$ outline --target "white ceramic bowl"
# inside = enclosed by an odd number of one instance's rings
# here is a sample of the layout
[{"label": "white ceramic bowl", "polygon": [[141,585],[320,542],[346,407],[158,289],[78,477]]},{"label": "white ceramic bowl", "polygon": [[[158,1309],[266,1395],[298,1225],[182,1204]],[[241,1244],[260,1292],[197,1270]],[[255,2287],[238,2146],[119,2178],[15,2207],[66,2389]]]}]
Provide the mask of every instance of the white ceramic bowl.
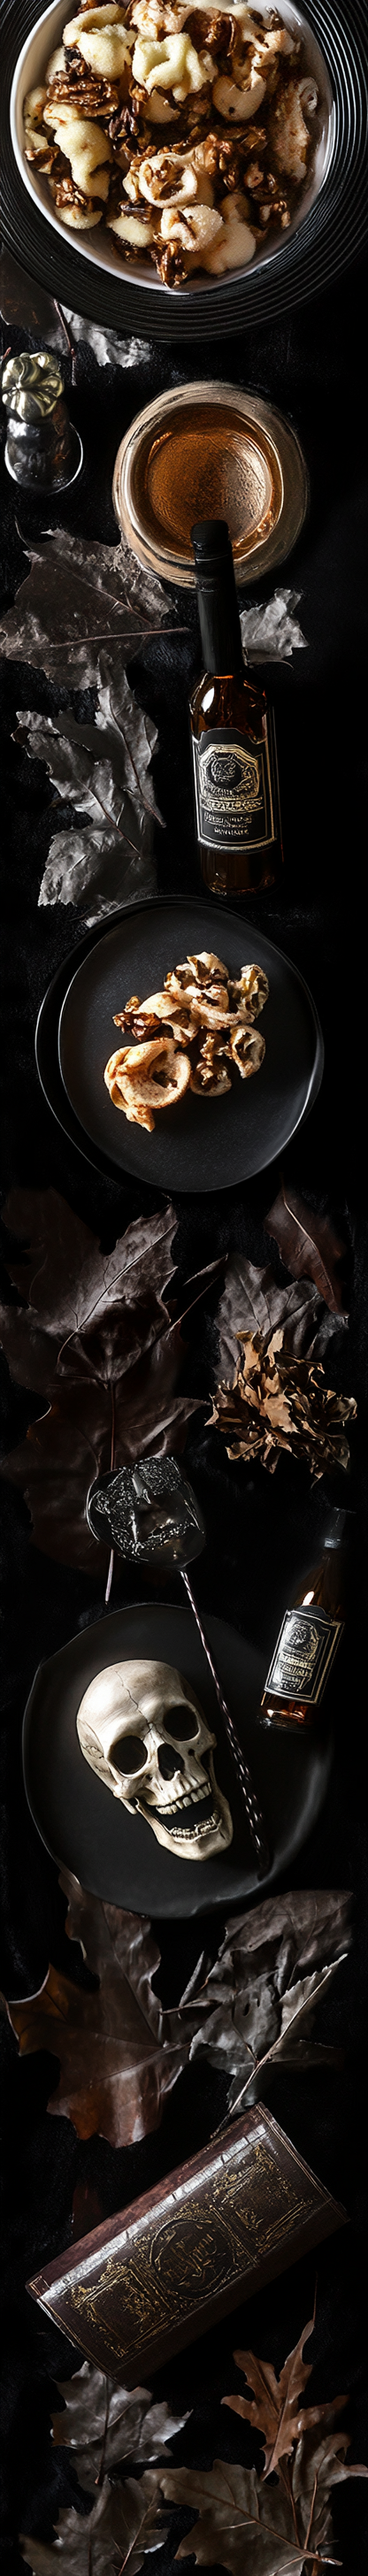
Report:
[{"label": "white ceramic bowl", "polygon": [[[10,107],[11,136],[16,161],[27,192],[37,203],[46,221],[83,259],[128,285],[140,284],[157,293],[157,272],[148,258],[125,260],[120,256],[104,223],[83,234],[61,221],[50,194],[47,179],[37,172],[37,165],[27,162],[24,147],[23,111],[25,98],[30,89],[42,83],[49,56],[61,42],[68,15],[66,0],[51,0],[51,5],[43,12],[25,43],[18,58],[12,84]],[[288,230],[256,253],[249,272],[264,270],[280,258],[293,233],[299,230],[324,185],[331,164],[335,135],[335,110],[329,73],[318,43],[307,22],[291,0],[279,0],[283,19],[289,32],[303,37],[303,75],[307,72],[315,79],[318,91],[318,109],[316,115],[316,144],[312,172],[301,192],[300,200]],[[219,281],[199,272],[180,291],[170,288],[163,290],[178,302],[199,290],[211,293]],[[238,268],[226,271],[226,279],[233,282],[246,279],[249,270]],[[259,0],[253,0],[254,13],[262,19],[264,12]]]}]

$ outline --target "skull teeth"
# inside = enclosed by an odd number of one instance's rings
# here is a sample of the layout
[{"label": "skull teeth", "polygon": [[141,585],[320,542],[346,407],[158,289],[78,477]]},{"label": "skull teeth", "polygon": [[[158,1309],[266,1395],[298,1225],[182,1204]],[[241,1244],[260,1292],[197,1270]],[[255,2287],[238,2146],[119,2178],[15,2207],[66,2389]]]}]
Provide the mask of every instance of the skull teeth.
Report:
[{"label": "skull teeth", "polygon": [[[207,1820],[197,1823],[194,1829],[194,1838],[196,1841],[205,1837],[212,1828],[218,1829],[218,1818],[214,1811],[205,1819]],[[193,1839],[193,1834],[189,1825],[183,1829],[177,1827],[175,1831],[175,1840],[188,1840]]]},{"label": "skull teeth", "polygon": [[[159,1807],[157,1821],[171,1828],[173,1842],[196,1842],[207,1837],[209,1832],[219,1830],[220,1819],[216,1808],[211,1800],[211,1793],[201,1790],[198,1797],[186,1797],[179,1803],[166,1808]],[[202,1803],[205,1797],[207,1810],[205,1818],[197,1819],[192,1810],[199,1802],[199,1798]],[[191,1811],[190,1820],[184,1826],[181,1821],[184,1806]],[[142,1811],[146,1813],[148,1820],[152,1821],[152,1813],[147,1804],[142,1802]]]},{"label": "skull teeth", "polygon": [[209,1790],[207,1784],[197,1790],[193,1788],[191,1792],[184,1795],[180,1800],[175,1802],[175,1806],[171,1805],[165,1809],[160,1807],[160,1817],[164,1820],[166,1816],[170,1817],[176,1812],[181,1813],[186,1808],[191,1807],[208,1799]]}]

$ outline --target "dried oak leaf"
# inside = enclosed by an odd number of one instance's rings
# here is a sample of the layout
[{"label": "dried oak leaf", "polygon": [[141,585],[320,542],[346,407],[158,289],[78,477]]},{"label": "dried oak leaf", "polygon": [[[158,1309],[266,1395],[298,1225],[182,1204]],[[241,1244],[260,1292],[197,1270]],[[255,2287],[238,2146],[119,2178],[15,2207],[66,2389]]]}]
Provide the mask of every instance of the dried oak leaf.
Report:
[{"label": "dried oak leaf", "polygon": [[311,2042],[315,2008],[351,1943],[349,1891],[308,1891],[288,1891],[281,1897],[272,1897],[228,1925],[218,1957],[202,1985],[194,1984],[188,1991],[189,2006],[198,2021],[190,2046],[190,2059],[204,2051],[211,2065],[231,2078],[228,2108],[235,2111],[242,2091],[246,2086],[248,2103],[259,2090],[257,2079],[251,2087],[252,2071],[262,2064],[261,2089],[264,2093],[264,2059],[281,2061],[295,2070],[317,2063],[341,2063],[340,2052]]},{"label": "dried oak leaf", "polygon": [[15,606],[4,615],[0,627],[0,648],[6,655],[42,668],[53,681],[68,689],[94,684],[101,648],[117,645],[125,662],[138,652],[150,634],[159,631],[167,614],[167,600],[159,582],[139,571],[124,540],[114,547],[82,540],[58,528],[52,535],[30,549],[31,569],[17,592]]},{"label": "dried oak leaf", "polygon": [[253,2395],[249,2399],[237,2393],[223,2398],[222,2404],[249,2422],[261,2434],[265,2452],[264,2479],[268,2478],[282,2460],[289,2456],[302,2435],[346,2405],[346,2398],[342,2396],[316,2407],[304,2409],[299,2402],[313,2368],[313,2363],[305,2364],[303,2360],[304,2345],[314,2331],[316,2309],[304,2328],[297,2344],[288,2355],[278,2380],[272,2365],[258,2358],[251,2352],[235,2351],[233,2359],[244,2373]]},{"label": "dried oak leaf", "polygon": [[28,2535],[20,2534],[20,2545],[23,2558],[36,2576],[56,2576],[56,2569],[63,2561],[63,2576],[122,2576],[122,2568],[129,2566],[129,2576],[138,2576],[146,2555],[161,2546],[166,2537],[165,2526],[156,2522],[160,2483],[156,2473],[147,2469],[139,2481],[132,2479],[112,2485],[105,2479],[91,2514],[83,2516],[72,2507],[60,2512],[53,2542],[43,2543]]},{"label": "dried oak leaf", "polygon": [[52,2416],[52,2436],[55,2446],[67,2446],[73,2451],[73,2459],[81,2488],[93,2493],[104,2472],[126,2459],[151,2461],[160,2458],[164,2451],[170,2460],[169,2438],[176,2436],[188,2419],[188,2413],[175,2415],[165,2401],[152,2402],[151,2392],[141,2386],[129,2391],[87,2361],[67,2382],[57,2383],[60,2395],[64,2402],[64,2411]]},{"label": "dried oak leaf", "polygon": [[163,2012],[151,1984],[161,1959],[146,1918],[130,1914],[88,1895],[72,1875],[63,1870],[59,1880],[69,1900],[66,1928],[69,1938],[80,1942],[87,1964],[98,1980],[97,1991],[90,1993],[51,1966],[39,1993],[6,2006],[9,2020],[19,2042],[21,2056],[45,2049],[60,2060],[60,2079],[48,2106],[51,2115],[68,2117],[82,2139],[99,2132],[116,2148],[134,2142],[159,2126],[164,2098],[180,2075],[188,2053],[188,2039],[181,2029],[179,2012]]},{"label": "dried oak leaf", "polygon": [[221,1266],[218,1262],[192,1281],[184,1297],[181,1317],[173,1320],[162,1293],[173,1273],[171,1246],[177,1220],[170,1206],[132,1224],[110,1254],[103,1255],[95,1237],[55,1191],[13,1190],[10,1195],[3,1214],[6,1227],[30,1241],[30,1253],[8,1261],[10,1277],[29,1303],[0,1307],[0,1335],[11,1373],[18,1382],[49,1399],[49,1409],[30,1425],[26,1438],[3,1463],[2,1472],[24,1491],[33,1519],[33,1542],[58,1561],[76,1565],[99,1578],[107,1571],[108,1551],[94,1540],[86,1519],[87,1492],[95,1477],[145,1454],[181,1453],[188,1421],[199,1401],[175,1392],[187,1351],[179,1330],[183,1315],[205,1292]]},{"label": "dried oak leaf", "polygon": [[262,1333],[239,1333],[238,1338],[243,1347],[232,1386],[218,1385],[209,1422],[218,1426],[226,1440],[228,1458],[250,1460],[258,1456],[264,1466],[273,1472],[282,1449],[288,1451],[299,1460],[306,1460],[316,1480],[335,1467],[348,1469],[350,1461],[349,1444],[345,1434],[345,1423],[356,1418],[356,1399],[339,1395],[327,1386],[321,1362],[309,1354],[304,1358],[289,1356],[282,1327],[266,1338]]},{"label": "dried oak leaf", "polygon": [[345,1310],[344,1286],[341,1267],[346,1259],[346,1246],[327,1215],[322,1216],[308,1208],[303,1199],[282,1181],[281,1188],[264,1222],[266,1231],[276,1240],[285,1266],[296,1279],[302,1276],[311,1278],[330,1311],[339,1314]]}]

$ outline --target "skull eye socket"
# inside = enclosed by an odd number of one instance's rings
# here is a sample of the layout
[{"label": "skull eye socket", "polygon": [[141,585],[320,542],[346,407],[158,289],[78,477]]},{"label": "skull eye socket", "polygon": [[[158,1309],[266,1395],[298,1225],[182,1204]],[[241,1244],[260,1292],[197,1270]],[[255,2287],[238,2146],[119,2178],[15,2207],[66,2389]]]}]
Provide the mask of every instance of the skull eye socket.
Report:
[{"label": "skull eye socket", "polygon": [[147,1750],[145,1741],[137,1736],[119,1737],[111,1749],[111,1757],[114,1767],[126,1775],[133,1775],[143,1769],[147,1762]]},{"label": "skull eye socket", "polygon": [[165,1725],[165,1732],[174,1738],[176,1742],[194,1741],[199,1732],[199,1723],[193,1710],[181,1703],[172,1707],[168,1713]]}]

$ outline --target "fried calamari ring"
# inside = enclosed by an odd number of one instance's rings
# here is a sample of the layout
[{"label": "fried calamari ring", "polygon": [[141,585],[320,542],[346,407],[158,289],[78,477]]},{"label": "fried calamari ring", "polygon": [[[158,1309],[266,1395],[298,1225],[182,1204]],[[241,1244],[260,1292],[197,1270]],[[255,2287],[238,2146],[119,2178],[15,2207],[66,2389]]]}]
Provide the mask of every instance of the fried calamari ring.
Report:
[{"label": "fried calamari ring", "polygon": [[194,1092],[207,1098],[217,1098],[231,1088],[231,1080],[226,1061],[230,1056],[230,1045],[224,1036],[213,1034],[206,1037],[201,1048],[195,1069],[191,1075],[191,1088]]},{"label": "fried calamari ring", "polygon": [[114,1106],[121,1110],[129,1123],[137,1123],[152,1132],[155,1125],[154,1109],[161,1110],[174,1106],[182,1096],[189,1084],[191,1071],[190,1058],[176,1048],[171,1038],[155,1038],[136,1046],[115,1051],[105,1068],[104,1079]]},{"label": "fried calamari ring", "polygon": [[188,954],[186,961],[177,965],[175,969],[168,973],[165,979],[164,990],[175,993],[184,992],[186,997],[188,989],[194,982],[197,987],[205,986],[207,990],[214,985],[224,987],[229,982],[229,970],[213,952],[200,952],[192,955]]},{"label": "fried calamari ring", "polygon": [[232,1029],[230,1041],[231,1056],[242,1078],[245,1079],[259,1070],[265,1053],[265,1041],[262,1035],[249,1022],[239,1021],[236,1027]]},{"label": "fried calamari ring", "polygon": [[255,964],[242,967],[240,978],[231,982],[230,987],[231,1004],[242,1014],[246,1009],[247,1016],[257,1017],[267,1001],[269,993],[269,986],[267,977],[263,969]]}]

